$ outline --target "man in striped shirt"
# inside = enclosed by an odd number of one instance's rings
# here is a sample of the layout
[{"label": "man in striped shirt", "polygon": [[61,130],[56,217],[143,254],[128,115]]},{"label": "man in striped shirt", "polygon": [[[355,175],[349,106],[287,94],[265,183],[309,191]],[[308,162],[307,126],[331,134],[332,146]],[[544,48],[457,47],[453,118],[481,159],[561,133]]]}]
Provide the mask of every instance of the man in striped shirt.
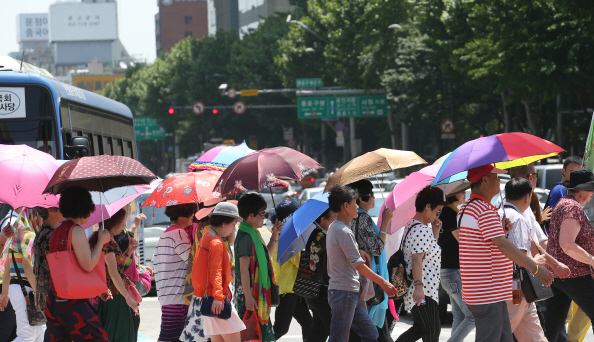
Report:
[{"label": "man in striped shirt", "polygon": [[[471,184],[471,196],[462,206],[458,216],[459,227],[460,263],[463,299],[467,304],[475,319],[476,329],[476,341],[484,342],[513,341],[511,327],[506,302],[512,299],[513,262],[530,270],[542,281],[548,286],[552,283],[553,277],[544,267],[539,269],[535,262],[506,239],[502,221],[497,209],[490,202],[493,197],[500,192],[500,182],[497,174],[506,172],[488,164],[468,171],[468,179]],[[507,230],[511,229],[511,223],[506,221]]]}]

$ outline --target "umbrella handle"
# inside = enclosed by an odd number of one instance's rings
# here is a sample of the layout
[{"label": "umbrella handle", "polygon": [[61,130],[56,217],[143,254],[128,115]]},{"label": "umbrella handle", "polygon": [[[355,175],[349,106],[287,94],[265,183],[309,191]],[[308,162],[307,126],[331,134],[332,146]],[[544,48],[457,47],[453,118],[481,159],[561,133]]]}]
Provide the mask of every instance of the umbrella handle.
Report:
[{"label": "umbrella handle", "polygon": [[269,188],[272,200],[273,205],[273,209],[275,210],[275,206],[276,207],[273,194],[272,189],[270,186]]},{"label": "umbrella handle", "polygon": [[381,185],[383,185],[383,177],[381,183],[378,178],[377,175],[375,175],[376,181],[380,182],[380,195],[381,193],[382,198],[384,201],[385,203],[385,198],[383,192],[383,187]]}]

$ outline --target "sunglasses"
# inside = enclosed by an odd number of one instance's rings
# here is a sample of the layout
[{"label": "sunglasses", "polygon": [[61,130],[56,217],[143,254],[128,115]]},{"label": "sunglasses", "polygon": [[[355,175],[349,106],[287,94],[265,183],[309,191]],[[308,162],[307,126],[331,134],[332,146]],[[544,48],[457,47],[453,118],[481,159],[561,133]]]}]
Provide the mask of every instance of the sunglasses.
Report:
[{"label": "sunglasses", "polygon": [[526,178],[530,177],[531,175],[535,175],[535,177],[538,177],[538,173],[536,172],[534,173],[532,173],[528,174]]}]

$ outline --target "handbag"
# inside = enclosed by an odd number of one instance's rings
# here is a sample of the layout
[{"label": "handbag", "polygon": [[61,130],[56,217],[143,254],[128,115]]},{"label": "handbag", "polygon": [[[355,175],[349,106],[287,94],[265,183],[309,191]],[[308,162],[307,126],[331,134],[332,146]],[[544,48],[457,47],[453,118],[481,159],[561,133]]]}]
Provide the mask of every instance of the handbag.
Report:
[{"label": "handbag", "polygon": [[278,307],[280,304],[280,290],[279,286],[273,283],[272,285],[271,283],[271,307]]},{"label": "handbag", "polygon": [[138,267],[139,276],[139,280],[135,282],[133,282],[136,287],[136,288],[141,296],[145,296],[150,292],[151,288],[151,276],[149,272],[145,269],[141,267]]},{"label": "handbag", "polygon": [[[534,274],[528,270],[522,267],[519,267],[520,271],[520,275],[521,285],[522,292],[527,302],[530,303],[545,300],[553,296],[553,291],[551,287],[545,286],[543,282],[537,278],[536,278]],[[539,254],[543,254],[539,247],[531,237],[531,243],[533,243],[539,252]]]},{"label": "handbag", "polygon": [[209,260],[207,271],[207,280],[205,288],[205,292],[203,296],[200,301],[200,311],[201,315],[208,317],[214,317],[225,320],[231,317],[232,310],[230,301],[226,297],[223,303],[224,304],[223,308],[219,314],[214,314],[212,310],[212,306],[214,302],[214,296],[207,296],[208,283],[210,260],[210,254],[209,250],[200,245],[198,246],[208,252]]},{"label": "handbag", "polygon": [[404,254],[404,246],[409,233],[416,226],[421,223],[416,223],[408,229],[408,230],[401,242],[399,250],[392,255],[388,262],[388,270],[390,277],[390,281],[396,290],[396,295],[394,298],[398,299],[404,297],[408,291],[410,286],[412,282],[406,274],[407,263]]},{"label": "handbag", "polygon": [[40,326],[46,324],[46,319],[43,313],[36,308],[35,301],[35,293],[32,291],[27,294],[23,280],[19,269],[16,262],[13,250],[11,252],[14,267],[16,271],[19,283],[24,297],[26,302],[26,309],[28,321],[30,326]]},{"label": "handbag", "polygon": [[[374,306],[378,305],[384,301],[385,295],[384,291],[379,284],[373,282],[373,287],[375,295],[370,299],[366,301],[368,306]],[[360,213],[356,219],[355,230],[355,236],[356,242],[358,239]],[[374,256],[375,261],[377,269],[376,273],[379,274],[379,256]]]},{"label": "handbag", "polygon": [[131,299],[138,304],[141,302],[142,302],[142,297],[136,287],[134,283],[130,282],[131,283],[126,284],[126,288]]},{"label": "handbag", "polygon": [[49,253],[46,257],[51,274],[51,279],[58,297],[65,299],[86,299],[96,297],[108,290],[105,265],[103,252],[102,251],[98,263],[92,271],[88,272],[82,269],[79,264],[72,247],[72,226],[68,235],[67,250],[58,252]]},{"label": "handbag", "polygon": [[240,334],[241,340],[243,342],[260,342],[262,339],[262,335],[260,326],[257,314],[253,312],[245,310],[246,311],[242,320],[247,329],[242,330]]}]

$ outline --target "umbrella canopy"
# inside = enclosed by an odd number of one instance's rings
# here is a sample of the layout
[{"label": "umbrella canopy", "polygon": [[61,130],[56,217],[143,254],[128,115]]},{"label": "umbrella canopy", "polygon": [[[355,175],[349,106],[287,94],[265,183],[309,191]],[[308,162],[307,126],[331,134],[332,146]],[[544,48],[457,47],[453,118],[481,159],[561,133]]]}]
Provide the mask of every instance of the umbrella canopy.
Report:
[{"label": "umbrella canopy", "polygon": [[468,142],[462,145],[452,152],[443,163],[432,185],[465,178],[467,174],[457,175],[473,168],[489,164],[495,164],[496,168],[504,169],[532,163],[538,160],[558,155],[563,149],[549,141],[526,133],[516,132],[512,133],[505,133],[479,138]]},{"label": "umbrella canopy", "polygon": [[[81,226],[86,229],[98,223],[105,219],[109,218],[144,192],[150,189],[151,185],[136,185],[134,186],[126,186],[112,189],[104,193],[100,192],[91,192],[92,199],[95,204],[95,210],[91,215],[86,225]],[[157,178],[154,182],[158,182]]]},{"label": "umbrella canopy", "polygon": [[211,149],[206,152],[187,168],[189,171],[206,170],[211,170],[222,171],[226,170],[228,166],[236,160],[249,154],[255,152],[255,150],[250,149],[244,141],[240,145],[234,146],[218,146]]},{"label": "umbrella canopy", "polygon": [[427,164],[427,162],[415,153],[410,151],[405,151],[382,148],[377,150],[370,152],[355,158],[350,161],[329,177],[324,191],[327,192],[333,186],[337,184],[344,185],[352,183],[384,172],[416,165]]},{"label": "umbrella canopy", "polygon": [[255,190],[260,191],[266,188],[277,187],[287,187],[287,180],[294,180],[299,181],[304,177],[322,166],[313,159],[302,153],[287,147],[277,147],[260,150],[239,159],[234,162],[225,170],[220,179],[217,191],[224,195],[231,195],[238,194],[247,190]]},{"label": "umbrella canopy", "polygon": [[0,183],[0,202],[8,204],[14,209],[21,207],[31,208],[37,206],[48,208],[58,206],[58,198],[53,195],[44,195],[42,194],[47,184],[60,164],[57,160],[47,153],[32,148],[26,145],[0,145],[0,173],[2,180]]},{"label": "umbrella canopy", "polygon": [[174,176],[163,181],[147,199],[143,203],[142,207],[159,207],[157,208],[190,203],[199,203],[221,197],[219,193],[212,193],[222,173],[221,171],[206,171],[204,172],[188,173]]},{"label": "umbrella canopy", "polygon": [[[414,216],[416,211],[415,206],[415,201],[418,193],[424,188],[432,183],[441,165],[431,165],[411,174],[395,186],[391,193],[387,197],[380,211],[381,213],[386,206],[392,211],[393,215],[388,232],[392,234],[401,228]],[[447,184],[437,185],[443,190],[446,195],[450,193],[463,183],[463,179],[459,181]],[[381,225],[382,217],[381,214],[378,220],[378,226]]]},{"label": "umbrella canopy", "polygon": [[119,156],[102,155],[91,157],[84,157],[79,159],[71,160],[65,163],[57,169],[43,192],[48,193],[57,194],[72,186],[79,186],[91,191],[105,192],[113,188],[131,185],[150,184],[151,181],[157,178],[154,174],[139,162],[129,157]]},{"label": "umbrella canopy", "polygon": [[294,212],[292,217],[285,223],[279,238],[278,254],[277,259],[281,265],[299,252],[304,249],[309,237],[316,226],[313,222],[329,207],[328,200],[329,193],[324,193],[321,191],[306,202],[298,209]]}]

